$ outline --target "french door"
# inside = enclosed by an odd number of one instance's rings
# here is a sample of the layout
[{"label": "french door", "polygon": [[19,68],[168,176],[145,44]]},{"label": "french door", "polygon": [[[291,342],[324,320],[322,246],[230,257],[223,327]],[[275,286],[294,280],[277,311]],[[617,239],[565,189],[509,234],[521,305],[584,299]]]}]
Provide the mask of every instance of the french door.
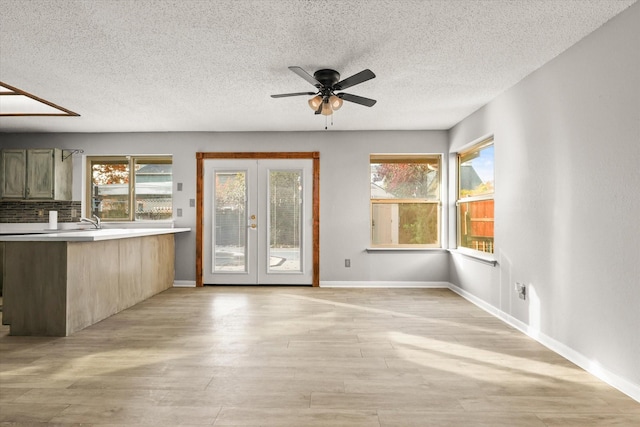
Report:
[{"label": "french door", "polygon": [[311,285],[313,281],[313,262],[312,258],[313,240],[313,159],[205,159],[203,166],[203,284],[231,284],[243,285],[276,284]]}]

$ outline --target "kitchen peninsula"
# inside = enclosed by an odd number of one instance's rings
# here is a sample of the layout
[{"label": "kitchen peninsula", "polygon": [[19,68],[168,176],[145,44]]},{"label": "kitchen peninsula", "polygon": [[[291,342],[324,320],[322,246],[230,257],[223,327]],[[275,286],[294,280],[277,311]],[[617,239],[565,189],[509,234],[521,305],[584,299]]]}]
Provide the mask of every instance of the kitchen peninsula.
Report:
[{"label": "kitchen peninsula", "polygon": [[0,236],[0,241],[4,246],[3,324],[9,324],[11,335],[67,336],[134,305],[173,286],[175,252],[174,233],[189,232],[190,228],[142,228],[138,229],[98,229],[40,234],[6,235]]}]

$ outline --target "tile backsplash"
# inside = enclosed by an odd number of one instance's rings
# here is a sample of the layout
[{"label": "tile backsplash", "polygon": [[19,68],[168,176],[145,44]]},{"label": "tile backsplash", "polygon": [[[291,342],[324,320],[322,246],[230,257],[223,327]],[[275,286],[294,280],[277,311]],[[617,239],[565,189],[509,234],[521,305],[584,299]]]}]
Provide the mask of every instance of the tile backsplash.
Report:
[{"label": "tile backsplash", "polygon": [[47,223],[49,220],[49,211],[58,211],[58,222],[77,222],[81,215],[81,201],[38,201],[26,200],[14,201],[0,200],[0,223]]}]

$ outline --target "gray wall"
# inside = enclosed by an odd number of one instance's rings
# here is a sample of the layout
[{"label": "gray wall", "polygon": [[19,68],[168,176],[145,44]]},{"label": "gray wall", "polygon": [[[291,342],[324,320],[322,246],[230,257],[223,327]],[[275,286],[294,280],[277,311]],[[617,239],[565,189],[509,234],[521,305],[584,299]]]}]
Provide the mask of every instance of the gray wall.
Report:
[{"label": "gray wall", "polygon": [[[569,353],[574,352],[596,371],[599,367],[633,384],[637,393],[640,386],[640,231],[640,197],[640,48],[640,4],[636,4],[453,128],[450,133],[452,153],[483,135],[494,134],[496,163],[495,245],[499,265],[495,268],[458,255],[451,256],[450,281],[465,291],[528,325],[533,333],[554,340]],[[524,301],[518,299],[514,290],[515,280],[529,284],[530,299]],[[451,217],[450,232],[454,233],[455,223]]]},{"label": "gray wall", "polygon": [[[448,282],[448,253],[441,252],[366,253],[365,248],[369,247],[369,198],[370,184],[369,153],[439,153],[446,155],[448,148],[448,133],[444,131],[428,131],[350,132],[320,131],[315,132],[179,133],[79,134],[4,134],[0,147],[54,147],[84,149],[84,155],[133,154],[173,154],[174,176],[174,214],[177,208],[183,208],[183,218],[174,218],[177,227],[191,227],[194,231],[176,236],[176,280],[195,280],[195,208],[189,208],[189,199],[196,197],[196,152],[263,151],[320,151],[320,246],[320,282],[368,281],[405,282]],[[73,200],[80,200],[82,196],[82,156],[75,155],[74,160],[74,175]],[[344,258],[351,258],[351,268],[344,268]],[[177,182],[183,183],[183,192],[175,191]],[[74,118],[60,118],[67,121]]]}]

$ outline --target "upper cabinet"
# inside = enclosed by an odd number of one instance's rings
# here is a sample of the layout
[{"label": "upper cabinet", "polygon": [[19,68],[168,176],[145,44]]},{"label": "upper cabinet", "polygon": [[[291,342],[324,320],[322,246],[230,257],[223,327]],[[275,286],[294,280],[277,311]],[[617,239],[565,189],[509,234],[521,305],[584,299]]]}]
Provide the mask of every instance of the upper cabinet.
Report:
[{"label": "upper cabinet", "polygon": [[62,149],[3,149],[0,166],[0,197],[6,199],[72,200],[72,157],[68,155],[65,159]]},{"label": "upper cabinet", "polygon": [[19,150],[7,149],[2,151],[0,170],[0,177],[1,181],[0,196],[3,198],[14,198],[21,199],[25,198],[26,190],[26,150]]}]

